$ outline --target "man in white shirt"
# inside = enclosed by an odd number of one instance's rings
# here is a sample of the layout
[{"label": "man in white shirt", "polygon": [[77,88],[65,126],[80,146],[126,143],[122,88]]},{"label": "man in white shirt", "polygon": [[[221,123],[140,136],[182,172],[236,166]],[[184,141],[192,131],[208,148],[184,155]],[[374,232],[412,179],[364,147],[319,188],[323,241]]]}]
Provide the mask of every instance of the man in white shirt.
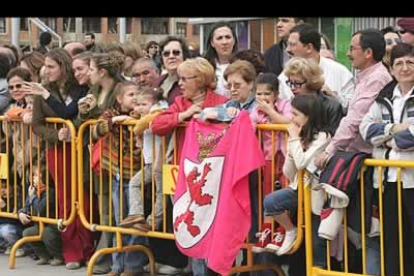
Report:
[{"label": "man in white shirt", "polygon": [[[325,94],[336,98],[341,104],[344,110],[347,109],[349,100],[353,97],[355,85],[352,73],[343,65],[333,60],[321,57],[319,51],[320,51],[321,43],[320,34],[316,28],[312,25],[304,23],[296,26],[292,28],[288,40],[287,51],[292,56],[312,59],[318,63],[323,72],[325,80],[325,84],[322,90]],[[293,97],[293,93],[286,83],[287,78],[283,71],[279,76],[280,84],[280,97],[289,99]]]}]

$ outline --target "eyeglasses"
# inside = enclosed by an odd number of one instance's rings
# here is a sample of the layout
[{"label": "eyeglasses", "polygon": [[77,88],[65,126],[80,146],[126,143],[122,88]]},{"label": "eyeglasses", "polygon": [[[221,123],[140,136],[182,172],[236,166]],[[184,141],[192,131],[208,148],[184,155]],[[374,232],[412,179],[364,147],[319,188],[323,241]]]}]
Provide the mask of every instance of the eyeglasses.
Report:
[{"label": "eyeglasses", "polygon": [[414,68],[414,62],[413,60],[409,60],[405,61],[401,60],[399,61],[395,61],[393,67],[397,69],[401,69],[405,66],[404,65],[407,67]]},{"label": "eyeglasses", "polygon": [[22,88],[22,84],[15,84],[17,85],[12,86],[14,85],[9,85],[8,88],[10,90],[14,90],[16,88],[17,89],[21,89]]},{"label": "eyeglasses", "polygon": [[293,88],[297,88],[295,89],[301,88],[305,83],[306,85],[307,81],[299,82],[294,82],[289,79],[289,80],[286,81],[286,83],[291,89]]},{"label": "eyeglasses", "polygon": [[181,53],[181,51],[179,50],[173,50],[171,51],[165,51],[161,54],[165,57],[169,57],[171,53],[176,57],[180,55]]},{"label": "eyeglasses", "polygon": [[231,84],[233,83],[229,83],[226,85],[226,89],[230,91],[231,89],[232,91],[232,87],[234,90],[237,90],[241,88],[242,84],[240,83],[235,83]]},{"label": "eyeglasses", "polygon": [[386,45],[393,45],[394,43],[397,44],[401,43],[401,39],[399,38],[392,39],[388,38],[390,39],[385,39]]},{"label": "eyeglasses", "polygon": [[410,34],[414,34],[414,31],[406,30],[400,30],[397,32],[401,35],[406,33],[407,32],[412,33]]},{"label": "eyeglasses", "polygon": [[179,79],[180,80],[185,83],[186,82],[191,79],[193,79],[197,78],[197,76],[193,76],[189,77],[180,76]]}]

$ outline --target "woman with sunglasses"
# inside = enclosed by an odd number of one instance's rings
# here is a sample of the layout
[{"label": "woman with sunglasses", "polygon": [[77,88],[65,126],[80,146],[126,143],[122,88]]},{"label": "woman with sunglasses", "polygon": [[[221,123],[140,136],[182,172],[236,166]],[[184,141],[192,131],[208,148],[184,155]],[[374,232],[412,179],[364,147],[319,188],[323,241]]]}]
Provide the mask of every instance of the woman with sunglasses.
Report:
[{"label": "woman with sunglasses", "polygon": [[323,93],[322,88],[325,82],[322,71],[318,64],[309,59],[294,57],[286,64],[285,73],[288,79],[287,79],[286,83],[290,88],[295,96],[299,94],[315,94],[320,97],[327,114],[323,116],[329,120],[330,132],[332,136],[334,134],[343,116],[344,116],[342,106],[336,98],[329,96]]},{"label": "woman with sunglasses", "polygon": [[233,27],[227,22],[217,22],[212,28],[209,35],[207,42],[207,49],[204,57],[211,63],[215,70],[217,81],[216,93],[224,96],[230,99],[230,92],[226,86],[226,81],[224,77],[224,73],[227,68],[230,64],[230,60],[233,54],[238,51],[238,41],[236,33]]},{"label": "woman with sunglasses", "polygon": [[177,70],[178,66],[185,60],[190,57],[190,53],[185,41],[177,37],[169,36],[160,43],[160,48],[162,57],[161,62],[165,69],[166,73],[160,76],[155,82],[153,86],[162,88],[164,91],[163,97],[166,99],[169,105],[173,104],[174,100],[177,96],[181,95],[181,91],[178,82],[179,82]]},{"label": "woman with sunglasses", "polygon": [[401,43],[401,39],[397,31],[396,32],[392,26],[389,26],[381,30],[382,34],[383,33],[386,44],[386,51],[382,61],[389,71],[390,71],[390,55],[391,51],[395,45]]},{"label": "woman with sunglasses", "polygon": [[399,32],[402,42],[409,44],[414,45],[414,17],[403,17],[399,19],[398,18],[397,24],[400,28]]}]

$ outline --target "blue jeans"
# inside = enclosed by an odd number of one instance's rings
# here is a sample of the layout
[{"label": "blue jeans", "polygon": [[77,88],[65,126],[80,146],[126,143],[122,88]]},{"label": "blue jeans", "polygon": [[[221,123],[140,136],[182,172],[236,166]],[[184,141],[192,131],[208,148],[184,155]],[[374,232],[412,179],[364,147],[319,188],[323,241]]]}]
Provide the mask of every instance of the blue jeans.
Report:
[{"label": "blue jeans", "polygon": [[22,229],[19,225],[4,223],[5,224],[0,224],[0,238],[5,240],[4,241],[7,243],[7,246],[13,246],[15,242],[22,238]]},{"label": "blue jeans", "polygon": [[[264,205],[264,212],[265,216],[270,216],[279,215],[288,210],[293,214],[297,210],[298,204],[298,196],[297,191],[292,189],[288,187],[274,192],[266,196],[263,203]],[[322,268],[326,266],[326,241],[318,236],[318,230],[320,223],[319,216],[312,214],[312,232],[313,254],[313,258],[314,266],[322,267]]]},{"label": "blue jeans", "polygon": [[207,267],[206,263],[204,259],[200,259],[192,258],[192,266],[193,276],[206,276],[207,274]]},{"label": "blue jeans", "polygon": [[380,262],[381,264],[380,255],[380,244],[379,237],[374,237],[372,238],[366,237],[366,255],[367,253],[366,262],[367,274],[372,275],[380,275]]},{"label": "blue jeans", "polygon": [[[148,263],[148,259],[145,254],[137,251],[131,251],[133,252],[117,253],[112,253],[112,260],[113,264],[112,267],[112,271],[115,272],[120,273],[124,271],[142,272],[142,267]],[[120,211],[120,186],[119,177],[113,177],[112,188],[112,195],[113,207],[116,225],[119,225],[121,220]],[[144,237],[132,235],[122,235],[122,240],[123,246],[137,245],[141,244],[142,245],[148,246],[148,241],[147,237]],[[123,179],[123,219],[127,216],[129,208],[129,191],[128,186],[129,180]],[[115,247],[116,244],[116,238],[114,234],[113,243]]]}]

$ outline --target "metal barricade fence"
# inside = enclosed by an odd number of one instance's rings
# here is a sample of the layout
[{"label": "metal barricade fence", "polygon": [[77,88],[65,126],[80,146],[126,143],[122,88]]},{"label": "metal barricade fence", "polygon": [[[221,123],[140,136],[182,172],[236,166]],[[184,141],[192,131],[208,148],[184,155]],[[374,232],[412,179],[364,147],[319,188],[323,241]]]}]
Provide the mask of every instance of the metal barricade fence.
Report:
[{"label": "metal barricade fence", "polygon": [[[167,217],[166,208],[167,200],[172,200],[172,194],[167,192],[168,189],[164,185],[163,192],[162,209],[163,223],[160,228],[155,225],[154,212],[152,212],[152,223],[150,231],[144,232],[137,229],[119,227],[112,219],[114,207],[118,208],[120,215],[120,220],[124,219],[125,210],[123,189],[119,189],[119,206],[114,206],[112,192],[115,175],[125,176],[117,178],[122,188],[129,183],[123,183],[124,179],[128,181],[140,170],[141,176],[141,198],[148,197],[147,190],[151,191],[150,201],[151,209],[154,210],[155,206],[156,188],[154,176],[152,176],[151,185],[147,188],[144,184],[143,169],[144,165],[142,153],[138,160],[133,157],[135,138],[136,134],[132,133],[132,128],[135,124],[135,120],[120,123],[118,132],[120,139],[116,147],[129,150],[120,151],[120,156],[117,157],[121,163],[113,165],[110,157],[108,162],[103,159],[113,155],[112,148],[104,144],[114,145],[116,139],[113,133],[109,133],[103,138],[94,137],[93,128],[101,121],[97,120],[88,120],[80,126],[78,134],[78,153],[79,213],[81,220],[85,227],[94,231],[110,232],[116,234],[116,245],[112,248],[105,248],[97,250],[88,264],[87,274],[92,275],[93,266],[99,257],[104,254],[137,250],[143,251],[149,258],[150,264],[150,272],[154,274],[155,268],[154,257],[149,249],[144,245],[122,246],[122,234],[136,235],[166,239],[175,240],[172,230],[166,225]],[[151,154],[154,158],[157,149],[162,154],[162,164],[178,164],[176,148],[178,147],[177,131],[171,135],[171,139],[168,144],[166,137],[162,137],[161,144],[156,150],[155,140],[152,140]],[[279,275],[285,274],[276,264],[254,264],[252,248],[252,244],[246,238],[246,243],[243,247],[247,250],[247,263],[241,266],[233,267],[230,274],[239,272],[254,271],[266,269],[272,269]],[[286,131],[286,125],[258,125],[258,134],[260,140],[263,131],[271,132],[272,142],[275,143],[277,139],[275,135],[276,131]],[[262,171],[258,175],[258,203],[259,221],[258,230],[262,229],[263,214]],[[298,214],[298,236],[295,246],[290,252],[291,253],[297,250],[301,243],[303,235],[303,206],[299,203]],[[90,206],[91,213],[88,220],[83,211],[84,207],[83,184],[91,191]],[[98,201],[98,210],[101,217],[99,221],[94,220],[92,214],[94,201]],[[128,165],[122,164],[125,159],[121,152],[128,152],[129,157],[126,161]],[[303,189],[299,189],[299,202],[302,202]],[[274,174],[275,160],[273,155],[272,162],[272,175]],[[104,207],[105,203],[109,207],[108,214],[104,214]],[[108,194],[105,198],[105,185],[108,185]],[[120,169],[114,174],[114,170],[117,165]],[[127,172],[123,171],[125,167],[129,168]],[[89,170],[90,174],[86,174],[85,170]],[[98,199],[92,198],[94,193]],[[108,220],[102,219],[106,215]],[[274,175],[271,181],[275,182]],[[144,201],[144,205],[149,203]],[[84,166],[85,162],[89,165]],[[95,139],[94,143],[90,142]],[[95,170],[96,174],[91,171]]]},{"label": "metal barricade fence", "polygon": [[[31,208],[30,215],[31,221],[39,223],[39,235],[24,237],[16,242],[13,246],[10,254],[9,265],[10,270],[15,268],[15,257],[17,249],[26,243],[40,241],[45,224],[55,224],[58,229],[62,230],[74,221],[77,212],[75,203],[76,199],[76,165],[75,161],[76,151],[76,131],[71,121],[58,118],[47,118],[46,123],[56,129],[63,127],[68,128],[72,138],[72,142],[60,142],[53,145],[41,140],[38,136],[33,133],[32,126],[24,124],[21,120],[14,120],[8,121],[4,116],[0,116],[2,127],[0,134],[1,171],[0,176],[1,185],[0,190],[3,203],[0,209],[0,217],[18,220],[18,210],[25,206],[25,201],[28,194],[27,189],[33,182],[33,177],[36,172],[40,182],[39,174],[43,169],[46,174],[43,178],[45,182],[46,204],[46,212],[44,217]],[[70,164],[65,163],[70,154],[73,158]],[[67,174],[71,174],[71,182],[67,183]],[[58,162],[58,151],[60,155],[63,165]],[[63,199],[61,203],[58,199],[59,193]],[[63,175],[61,184],[58,175]],[[36,191],[37,197],[41,196],[40,191]],[[50,192],[54,188],[54,195]],[[52,200],[56,204],[49,204]],[[66,171],[69,166],[70,171]]]},{"label": "metal barricade fence", "polygon": [[[351,260],[349,255],[350,245],[349,237],[354,229],[349,228],[349,223],[350,215],[345,209],[343,220],[343,236],[338,236],[343,246],[343,267],[338,270],[333,269],[330,260],[332,245],[330,241],[327,241],[326,252],[326,268],[314,266],[312,250],[313,245],[312,240],[312,236],[311,217],[311,190],[309,186],[306,187],[304,193],[305,215],[305,230],[306,252],[307,276],[339,276],[350,275],[354,276],[363,275],[363,276],[370,275],[375,271],[374,275],[390,276],[385,269],[386,264],[385,255],[387,249],[384,240],[384,216],[390,216],[384,206],[385,202],[383,196],[389,191],[385,190],[382,184],[368,193],[370,186],[365,185],[374,185],[385,181],[383,172],[391,168],[396,168],[397,183],[386,183],[389,185],[396,185],[397,193],[395,198],[388,198],[389,202],[394,201],[397,203],[397,225],[392,225],[398,234],[393,242],[398,244],[398,269],[400,273],[396,272],[391,275],[405,275],[404,268],[408,264],[404,262],[404,248],[412,248],[412,244],[405,244],[402,230],[404,225],[402,221],[408,217],[403,218],[402,193],[404,193],[402,186],[402,176],[403,170],[414,169],[414,161],[366,159],[360,173],[360,184],[355,192],[360,194],[352,196],[359,198],[360,210],[360,214],[357,214],[360,225],[360,233],[357,233],[357,242],[360,241],[362,257]],[[370,229],[366,229],[366,217],[368,210],[371,206],[366,206],[366,202],[372,192],[372,196],[377,196],[378,202],[378,219],[374,213],[369,219],[374,220],[374,218],[380,220],[378,224],[371,223]],[[368,239],[377,244],[379,257],[379,263],[368,257]],[[373,183],[365,183],[364,171],[370,167],[375,168],[377,172],[373,172]],[[358,266],[350,267],[350,261],[356,262],[356,260],[362,264],[362,269],[358,270]],[[371,274],[368,270],[369,264],[371,267]],[[378,229],[373,230],[377,224]],[[369,233],[374,235],[368,236]]]}]

